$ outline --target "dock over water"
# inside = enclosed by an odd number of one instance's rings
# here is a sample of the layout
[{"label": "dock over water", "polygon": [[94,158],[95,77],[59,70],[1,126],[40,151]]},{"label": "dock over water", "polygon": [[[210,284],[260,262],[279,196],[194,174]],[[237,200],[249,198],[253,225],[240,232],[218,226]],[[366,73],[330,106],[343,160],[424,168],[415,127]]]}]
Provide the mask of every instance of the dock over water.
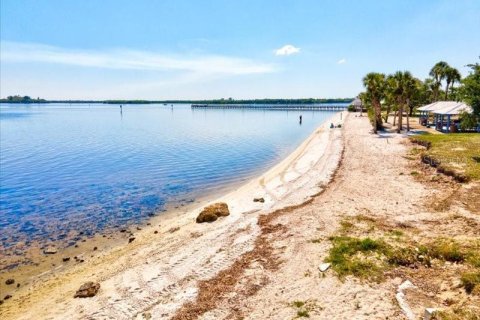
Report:
[{"label": "dock over water", "polygon": [[348,105],[324,104],[192,104],[191,107],[193,109],[246,109],[269,110],[293,110],[324,111],[343,111],[348,109]]}]

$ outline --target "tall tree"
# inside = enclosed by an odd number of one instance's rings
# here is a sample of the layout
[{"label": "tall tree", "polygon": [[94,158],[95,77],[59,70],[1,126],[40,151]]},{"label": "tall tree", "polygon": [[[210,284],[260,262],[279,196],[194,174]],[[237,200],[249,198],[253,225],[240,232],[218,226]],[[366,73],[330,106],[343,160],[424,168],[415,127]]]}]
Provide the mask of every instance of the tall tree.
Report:
[{"label": "tall tree", "polygon": [[373,129],[374,133],[376,133],[383,128],[381,113],[381,101],[384,97],[385,81],[386,79],[384,74],[380,73],[376,73],[372,72],[367,74],[363,79],[363,83],[366,89],[366,93],[368,98],[372,105],[374,113],[374,120]]},{"label": "tall tree", "polygon": [[464,101],[470,105],[473,109],[473,114],[480,123],[480,64],[478,63],[468,65],[472,70],[469,75],[462,80],[462,86],[459,88],[459,92]]},{"label": "tall tree", "polygon": [[[412,101],[417,86],[416,79],[412,76],[410,72],[406,71],[398,71],[390,77],[394,80],[392,80],[393,92],[392,92],[395,97],[398,107],[398,120],[397,133],[400,133],[403,127],[403,114],[405,107],[409,107]],[[408,113],[407,114],[407,130],[409,130]]]},{"label": "tall tree", "polygon": [[434,65],[430,71],[429,75],[433,77],[435,85],[434,90],[434,95],[433,99],[434,101],[438,101],[439,94],[439,90],[441,86],[441,82],[446,76],[446,71],[449,67],[448,63],[444,62],[445,61],[440,61]]},{"label": "tall tree", "polygon": [[453,88],[455,82],[460,82],[461,80],[461,75],[457,69],[452,67],[447,67],[445,71],[446,86],[445,93],[445,100],[448,100],[448,96],[450,84]]}]

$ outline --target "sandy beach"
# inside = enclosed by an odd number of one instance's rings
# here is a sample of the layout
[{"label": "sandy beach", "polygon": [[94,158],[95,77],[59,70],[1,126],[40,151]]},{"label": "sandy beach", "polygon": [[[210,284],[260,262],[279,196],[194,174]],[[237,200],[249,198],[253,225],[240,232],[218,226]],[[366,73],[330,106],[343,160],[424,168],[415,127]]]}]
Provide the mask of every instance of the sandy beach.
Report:
[{"label": "sandy beach", "polygon": [[[410,311],[418,318],[426,307],[438,307],[446,299],[453,299],[457,305],[476,305],[478,298],[465,295],[464,290],[454,286],[455,274],[463,267],[454,265],[448,267],[411,270],[407,268],[393,271],[383,282],[369,282],[350,277],[340,280],[331,269],[320,273],[318,267],[325,259],[331,246],[328,238],[337,233],[344,219],[353,221],[360,215],[367,216],[378,224],[374,232],[383,232],[380,226],[405,227],[406,232],[419,239],[447,235],[478,239],[480,222],[478,213],[459,201],[451,204],[447,211],[432,210],[431,199],[443,199],[458,188],[450,180],[431,186],[407,173],[417,163],[405,157],[411,147],[404,135],[390,134],[372,135],[367,118],[344,113],[342,122],[339,114],[319,128],[288,157],[266,173],[234,191],[211,202],[227,202],[231,214],[212,223],[196,224],[195,219],[202,207],[196,208],[180,216],[167,216],[136,233],[134,242],[106,250],[82,263],[37,277],[33,284],[21,288],[0,307],[2,319],[266,319],[293,319],[299,311],[293,302],[300,300],[312,319],[408,319],[408,314],[400,307],[396,297],[399,285],[409,279],[416,287],[406,293],[406,302]],[[86,281],[98,282],[101,286],[99,293],[93,298],[73,299],[75,292]],[[342,128],[329,129],[330,122],[343,124]],[[264,197],[265,203],[253,202],[257,197]],[[438,227],[443,220],[449,220],[445,227]],[[451,222],[453,213],[462,217]]]}]

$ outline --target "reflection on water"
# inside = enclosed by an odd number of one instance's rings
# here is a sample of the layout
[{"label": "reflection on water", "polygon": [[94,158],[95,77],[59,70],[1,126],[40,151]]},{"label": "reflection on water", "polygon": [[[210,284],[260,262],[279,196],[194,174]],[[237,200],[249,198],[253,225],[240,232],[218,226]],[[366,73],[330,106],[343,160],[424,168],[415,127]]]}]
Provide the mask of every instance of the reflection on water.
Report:
[{"label": "reflection on water", "polygon": [[[6,248],[20,241],[54,240],[67,238],[80,231],[88,235],[103,229],[140,221],[146,217],[165,208],[167,204],[174,202],[191,202],[196,196],[208,194],[233,183],[238,183],[267,168],[290,152],[332,113],[306,111],[298,112],[250,110],[192,110],[189,105],[125,105],[121,108],[117,105],[47,105],[2,105],[0,109],[0,147],[0,212],[1,247]],[[299,126],[300,113],[303,121]]]}]

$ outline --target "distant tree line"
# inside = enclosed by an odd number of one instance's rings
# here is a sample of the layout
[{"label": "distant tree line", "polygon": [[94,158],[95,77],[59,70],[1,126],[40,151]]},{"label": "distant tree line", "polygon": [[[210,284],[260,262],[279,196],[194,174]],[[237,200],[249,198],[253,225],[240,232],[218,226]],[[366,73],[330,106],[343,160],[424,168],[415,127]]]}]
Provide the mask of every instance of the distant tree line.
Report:
[{"label": "distant tree line", "polygon": [[307,104],[330,103],[348,103],[352,102],[353,98],[331,98],[327,99],[311,98],[287,99],[244,99],[236,100],[232,98],[225,99],[199,100],[47,100],[38,98],[36,99],[32,99],[28,96],[22,97],[18,95],[16,96],[10,96],[4,99],[0,99],[0,103],[93,103],[116,104],[170,104],[174,103],[195,104]]},{"label": "distant tree line", "polygon": [[14,95],[16,96],[8,96],[7,98],[1,99],[0,98],[0,102],[9,103],[44,103],[47,101],[39,98],[35,99],[30,98],[32,97],[26,96]]},{"label": "distant tree line", "polygon": [[[408,71],[398,71],[390,75],[374,72],[369,73],[363,78],[364,92],[360,93],[359,97],[362,101],[363,105],[367,107],[370,119],[375,133],[383,128],[383,123],[388,122],[389,114],[394,111],[393,125],[397,127],[397,132],[400,133],[403,128],[403,114],[407,115],[407,132],[409,128],[409,116],[412,116],[416,108],[431,103],[442,100],[464,101],[473,108],[473,114],[461,114],[462,122],[473,124],[480,122],[480,63],[469,64],[471,71],[468,76],[462,79],[459,71],[443,61],[439,61],[431,69],[428,78],[423,81],[415,77]],[[396,125],[397,115],[398,121]]]}]

